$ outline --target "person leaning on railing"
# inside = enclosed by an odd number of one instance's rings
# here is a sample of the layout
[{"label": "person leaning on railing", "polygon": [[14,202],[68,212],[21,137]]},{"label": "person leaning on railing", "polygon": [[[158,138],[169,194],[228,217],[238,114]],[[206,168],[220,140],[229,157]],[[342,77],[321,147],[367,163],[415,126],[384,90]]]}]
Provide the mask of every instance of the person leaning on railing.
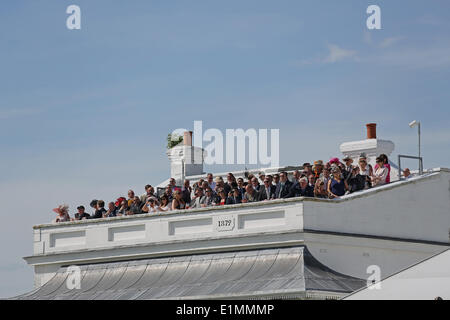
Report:
[{"label": "person leaning on railing", "polygon": [[103,218],[109,218],[116,217],[118,212],[118,211],[117,207],[116,207],[114,202],[109,202],[108,205],[108,210],[103,214]]},{"label": "person leaning on railing", "polygon": [[158,208],[158,211],[162,212],[166,212],[171,210],[171,204],[167,196],[163,195],[160,199]]},{"label": "person leaning on railing", "polygon": [[[385,184],[390,183],[390,177],[391,167],[389,163],[388,158],[386,154],[380,154],[379,158],[381,159],[384,167],[387,168],[388,172],[385,179]],[[379,166],[378,161],[374,169],[376,170],[378,169],[380,165]]]},{"label": "person leaning on railing", "polygon": [[374,167],[376,168],[374,173],[371,179],[373,187],[374,186],[378,186],[383,185],[387,183],[387,178],[389,171],[388,167],[385,166],[385,159],[381,156],[376,158],[376,163],[378,164]]},{"label": "person leaning on railing", "polygon": [[[113,203],[109,203],[109,211],[105,210],[103,200],[92,200],[90,206],[95,209],[95,213],[89,218],[94,219],[107,217],[139,214],[143,212],[163,212],[188,208],[207,207],[213,205],[236,204],[244,202],[253,202],[302,196],[322,198],[335,198],[344,195],[347,190],[351,192],[361,190],[361,181],[365,179],[363,189],[371,187],[371,183],[378,185],[388,182],[389,168],[387,157],[381,154],[377,161],[377,169],[375,173],[367,162],[366,156],[361,154],[358,168],[352,168],[350,158],[343,159],[347,166],[340,162],[338,158],[333,158],[328,162],[324,164],[321,160],[315,161],[313,167],[308,163],[303,163],[304,171],[297,170],[293,172],[293,184],[289,179],[285,171],[273,175],[266,175],[261,171],[259,177],[264,184],[259,184],[258,178],[251,174],[246,175],[248,182],[244,182],[242,176],[236,179],[232,173],[227,173],[227,180],[225,184],[221,176],[214,179],[213,174],[208,174],[205,180],[201,178],[191,188],[189,180],[185,180],[182,188],[176,186],[176,180],[171,178],[163,194],[158,190],[159,199],[155,197],[154,188],[150,185],[145,186],[146,193],[139,197],[135,196],[133,189],[128,191],[128,200],[123,197],[118,198],[112,209]],[[80,208],[76,219],[88,219],[89,215]],[[342,174],[342,170],[351,170],[351,174],[346,174],[350,182],[350,188]],[[64,213],[55,219],[59,222],[70,221]],[[405,170],[406,178],[410,173]],[[329,175],[332,168],[332,177]]]},{"label": "person leaning on railing", "polygon": [[334,165],[331,170],[332,177],[328,182],[327,190],[330,198],[332,199],[337,198],[343,196],[348,189],[348,185],[346,181],[344,179],[338,166]]},{"label": "person leaning on railing", "polygon": [[120,216],[128,215],[129,210],[128,201],[123,197],[119,197],[116,202],[116,207],[117,205],[118,209],[117,215]]},{"label": "person leaning on railing", "polygon": [[264,183],[260,188],[260,192],[259,190],[260,195],[259,200],[261,201],[270,200],[275,197],[276,186],[275,188],[275,186],[271,184],[271,179],[269,175],[267,176],[265,176],[263,183]]},{"label": "person leaning on railing", "polygon": [[236,188],[234,188],[229,194],[226,201],[226,204],[229,205],[242,203],[242,198],[238,189]]},{"label": "person leaning on railing", "polygon": [[405,168],[403,171],[403,175],[405,179],[408,179],[411,175],[410,169],[409,168]]},{"label": "person leaning on railing", "polygon": [[96,205],[96,209],[94,215],[90,218],[92,219],[96,219],[103,218],[103,215],[106,211],[105,207],[104,209],[105,203],[103,200],[98,200]]},{"label": "person leaning on railing", "polygon": [[351,193],[362,190],[365,188],[366,178],[366,176],[360,175],[360,171],[359,167],[352,167],[350,175],[347,180],[350,194]]},{"label": "person leaning on railing", "polygon": [[246,191],[242,200],[243,203],[255,202],[259,201],[259,193],[255,190],[251,184],[248,184],[246,187]]},{"label": "person leaning on railing", "polygon": [[218,194],[220,198],[216,205],[225,205],[227,200],[227,194],[224,189],[225,188],[219,188],[218,193]]},{"label": "person leaning on railing", "polygon": [[367,163],[367,158],[365,154],[366,153],[362,153],[359,158],[358,165],[359,163],[359,174],[365,178],[365,182],[364,189],[367,189],[372,187],[371,178],[372,175],[373,177],[373,169],[371,165]]},{"label": "person leaning on railing", "polygon": [[139,197],[135,196],[132,203],[131,202],[130,208],[128,212],[128,216],[129,215],[141,214],[142,212],[142,208],[144,204],[142,203],[141,202]]},{"label": "person leaning on railing", "polygon": [[155,198],[157,197],[149,197],[142,208],[142,212],[147,213],[155,213],[159,212],[158,208],[159,208],[157,199]]},{"label": "person leaning on railing", "polygon": [[69,206],[64,204],[57,207],[52,210],[59,215],[53,220],[53,223],[55,223],[72,221],[74,220],[70,218],[69,213]]},{"label": "person leaning on railing", "polygon": [[190,206],[188,206],[192,209],[193,208],[200,208],[204,205],[206,201],[206,197],[203,192],[203,190],[202,188],[198,188],[195,190],[195,194],[191,201]]},{"label": "person leaning on railing", "polygon": [[316,182],[314,188],[314,197],[319,198],[328,198],[328,192],[327,192],[324,180],[324,178],[318,178]]},{"label": "person leaning on railing", "polygon": [[291,187],[290,192],[288,197],[314,197],[314,188],[310,185],[308,184],[308,180],[306,177],[302,177]]},{"label": "person leaning on railing", "polygon": [[172,210],[179,210],[184,209],[186,208],[186,204],[182,197],[181,192],[180,190],[175,190],[173,194],[172,206]]},{"label": "person leaning on railing", "polygon": [[73,219],[77,221],[81,220],[90,219],[90,215],[89,214],[85,212],[85,207],[81,205],[77,207],[78,212],[75,215],[75,219]]}]

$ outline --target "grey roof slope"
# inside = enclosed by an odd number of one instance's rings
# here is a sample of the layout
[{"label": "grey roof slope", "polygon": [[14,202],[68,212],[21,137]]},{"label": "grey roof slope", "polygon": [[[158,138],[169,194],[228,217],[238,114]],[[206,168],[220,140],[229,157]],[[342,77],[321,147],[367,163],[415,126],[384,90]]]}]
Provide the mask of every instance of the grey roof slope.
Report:
[{"label": "grey roof slope", "polygon": [[365,285],[365,281],[334,272],[316,260],[304,246],[296,247],[195,255],[87,265],[81,266],[81,288],[70,290],[65,286],[68,275],[66,267],[61,268],[51,280],[41,287],[27,294],[19,296],[13,299],[84,299],[88,300],[99,299],[178,299],[259,297],[303,295],[308,291],[318,291],[342,293],[349,293],[358,289]]}]

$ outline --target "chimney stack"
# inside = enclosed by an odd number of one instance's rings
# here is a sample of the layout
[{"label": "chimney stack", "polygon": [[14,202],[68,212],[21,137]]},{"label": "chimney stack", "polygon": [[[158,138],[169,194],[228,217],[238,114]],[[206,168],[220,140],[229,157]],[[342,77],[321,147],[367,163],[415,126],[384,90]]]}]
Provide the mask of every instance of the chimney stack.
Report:
[{"label": "chimney stack", "polygon": [[183,142],[177,145],[170,149],[168,149],[166,153],[170,161],[171,175],[178,183],[183,183],[184,178],[186,177],[204,174],[203,169],[204,158],[207,151],[199,147],[193,146],[192,135],[193,137],[193,131],[187,131],[183,133]]},{"label": "chimney stack", "polygon": [[[340,146],[340,150],[344,156],[347,156],[353,159],[354,163],[358,163],[359,158],[363,154],[365,154],[368,163],[375,167],[376,163],[376,158],[381,154],[385,154],[389,157],[393,151],[395,147],[394,143],[392,141],[379,139],[377,138],[376,129],[377,123],[366,123],[367,131],[367,138],[363,140],[357,141],[344,142]],[[398,176],[398,172],[393,164],[391,164],[391,182]]]},{"label": "chimney stack", "polygon": [[368,123],[370,124],[366,124],[367,130],[367,139],[375,139],[377,138],[376,131],[376,123]]},{"label": "chimney stack", "polygon": [[184,131],[183,144],[186,146],[192,146],[192,136],[193,132],[191,131],[186,131],[185,133]]}]

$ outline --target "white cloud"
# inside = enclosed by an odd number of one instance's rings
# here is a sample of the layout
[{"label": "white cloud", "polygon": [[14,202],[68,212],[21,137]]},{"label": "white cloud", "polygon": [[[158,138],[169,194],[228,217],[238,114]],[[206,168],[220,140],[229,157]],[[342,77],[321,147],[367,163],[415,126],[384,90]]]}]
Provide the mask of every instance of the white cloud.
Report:
[{"label": "white cloud", "polygon": [[375,43],[371,37],[367,37],[364,41],[372,44],[370,51],[364,54],[353,50],[348,50],[333,44],[328,45],[329,51],[327,57],[320,57],[295,61],[293,65],[299,67],[316,64],[328,64],[335,63],[346,60],[362,63],[376,64],[415,69],[427,69],[446,68],[450,67],[450,49],[449,40],[442,38],[426,45],[396,45],[405,37],[398,36],[386,38],[379,42]]},{"label": "white cloud", "polygon": [[323,57],[319,57],[294,61],[292,64],[295,66],[299,67],[307,65],[320,64],[324,64],[335,63],[343,60],[352,58],[355,59],[357,53],[356,51],[344,49],[334,44],[330,44],[328,47],[329,51],[327,56]]},{"label": "white cloud", "polygon": [[395,44],[403,38],[401,37],[390,37],[386,38],[381,42],[379,46],[382,48],[386,48],[391,46]]},{"label": "white cloud", "polygon": [[325,63],[333,63],[344,60],[350,58],[355,57],[356,53],[356,51],[351,50],[347,50],[333,44],[331,44],[327,47],[329,48],[329,53],[327,57],[322,61]]}]

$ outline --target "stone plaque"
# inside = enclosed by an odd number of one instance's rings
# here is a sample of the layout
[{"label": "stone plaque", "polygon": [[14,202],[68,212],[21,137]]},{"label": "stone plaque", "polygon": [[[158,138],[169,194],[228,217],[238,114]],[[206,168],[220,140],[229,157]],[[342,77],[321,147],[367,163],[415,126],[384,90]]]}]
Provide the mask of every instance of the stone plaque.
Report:
[{"label": "stone plaque", "polygon": [[218,216],[214,217],[214,222],[215,230],[218,231],[230,231],[234,229],[235,227],[235,217],[231,215],[224,215],[222,216]]}]

